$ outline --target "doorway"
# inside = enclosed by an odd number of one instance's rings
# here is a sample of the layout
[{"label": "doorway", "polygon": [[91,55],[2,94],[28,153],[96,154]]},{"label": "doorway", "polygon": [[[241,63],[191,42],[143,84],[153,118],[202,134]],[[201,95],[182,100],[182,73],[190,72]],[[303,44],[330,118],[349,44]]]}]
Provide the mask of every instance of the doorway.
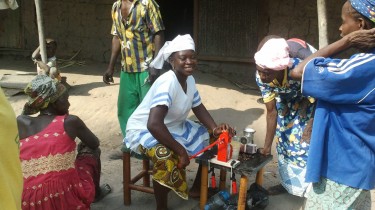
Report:
[{"label": "doorway", "polygon": [[170,41],[178,35],[189,34],[193,37],[194,7],[194,0],[187,0],[179,2],[175,0],[156,0],[160,7],[160,10],[166,30],[165,31],[165,41]]},{"label": "doorway", "polygon": [[0,47],[3,48],[17,48],[17,49],[21,48],[21,21],[20,8],[15,9],[17,10],[6,9],[4,10],[0,10]]}]

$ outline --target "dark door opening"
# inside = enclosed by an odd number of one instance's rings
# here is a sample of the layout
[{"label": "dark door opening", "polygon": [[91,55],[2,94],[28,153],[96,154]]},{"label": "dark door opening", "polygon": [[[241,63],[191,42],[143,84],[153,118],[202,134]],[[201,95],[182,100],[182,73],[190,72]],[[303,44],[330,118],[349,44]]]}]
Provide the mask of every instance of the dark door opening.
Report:
[{"label": "dark door opening", "polygon": [[175,0],[156,0],[160,7],[160,10],[166,30],[165,31],[165,40],[170,41],[178,35],[189,34],[193,37],[194,7],[194,0],[177,1]]}]

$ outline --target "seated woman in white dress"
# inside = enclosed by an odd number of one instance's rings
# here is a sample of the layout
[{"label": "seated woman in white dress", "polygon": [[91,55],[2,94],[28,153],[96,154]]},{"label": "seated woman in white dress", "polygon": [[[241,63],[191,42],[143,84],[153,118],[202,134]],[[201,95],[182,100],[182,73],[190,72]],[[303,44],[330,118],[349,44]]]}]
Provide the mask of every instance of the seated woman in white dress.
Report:
[{"label": "seated woman in white dress", "polygon": [[[173,41],[167,41],[154,60],[151,64],[154,68],[161,69],[165,60],[171,64],[172,69],[160,76],[154,83],[142,102],[128,120],[126,131],[127,134],[124,140],[126,146],[135,152],[145,154],[154,163],[153,167],[153,187],[158,210],[167,209],[167,196],[169,191],[172,190],[183,199],[188,199],[189,194],[191,197],[199,196],[201,167],[198,168],[197,175],[192,187],[189,193],[186,178],[185,167],[189,165],[189,157],[202,149],[209,144],[209,136],[208,129],[213,132],[214,137],[218,136],[223,130],[228,130],[232,135],[233,129],[226,124],[217,125],[202,103],[192,75],[197,67],[197,61],[194,42],[190,35],[178,35]],[[198,119],[204,125],[202,125],[186,119],[191,109]]]}]

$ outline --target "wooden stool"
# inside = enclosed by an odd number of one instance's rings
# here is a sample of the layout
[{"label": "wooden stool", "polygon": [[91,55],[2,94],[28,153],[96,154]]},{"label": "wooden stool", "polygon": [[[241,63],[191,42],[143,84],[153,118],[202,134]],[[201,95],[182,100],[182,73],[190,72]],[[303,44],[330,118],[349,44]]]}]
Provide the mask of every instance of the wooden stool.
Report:
[{"label": "wooden stool", "polygon": [[[148,158],[144,156],[138,155],[133,156],[135,157],[142,160],[143,164],[142,170],[133,177],[131,177],[131,159],[132,155],[130,150],[124,146],[122,149],[123,153],[123,181],[124,205],[130,205],[131,203],[131,192],[132,190],[144,192],[152,194],[154,194],[154,190],[150,185],[151,181],[150,179],[150,175],[152,172],[152,168],[150,171],[150,163]],[[136,183],[141,179],[143,179],[143,183],[144,184],[140,185]]]}]

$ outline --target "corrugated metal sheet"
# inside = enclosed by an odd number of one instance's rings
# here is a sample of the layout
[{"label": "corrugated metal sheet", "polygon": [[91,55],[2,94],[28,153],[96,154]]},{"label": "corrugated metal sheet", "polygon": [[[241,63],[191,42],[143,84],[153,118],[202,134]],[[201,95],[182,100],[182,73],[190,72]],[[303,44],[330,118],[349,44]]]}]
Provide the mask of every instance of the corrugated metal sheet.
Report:
[{"label": "corrugated metal sheet", "polygon": [[223,0],[199,0],[198,33],[198,54],[202,57],[226,57],[226,58],[230,57],[238,60],[249,59],[253,57],[257,47],[257,27],[258,29],[257,21],[257,0],[237,0],[228,2]]}]

